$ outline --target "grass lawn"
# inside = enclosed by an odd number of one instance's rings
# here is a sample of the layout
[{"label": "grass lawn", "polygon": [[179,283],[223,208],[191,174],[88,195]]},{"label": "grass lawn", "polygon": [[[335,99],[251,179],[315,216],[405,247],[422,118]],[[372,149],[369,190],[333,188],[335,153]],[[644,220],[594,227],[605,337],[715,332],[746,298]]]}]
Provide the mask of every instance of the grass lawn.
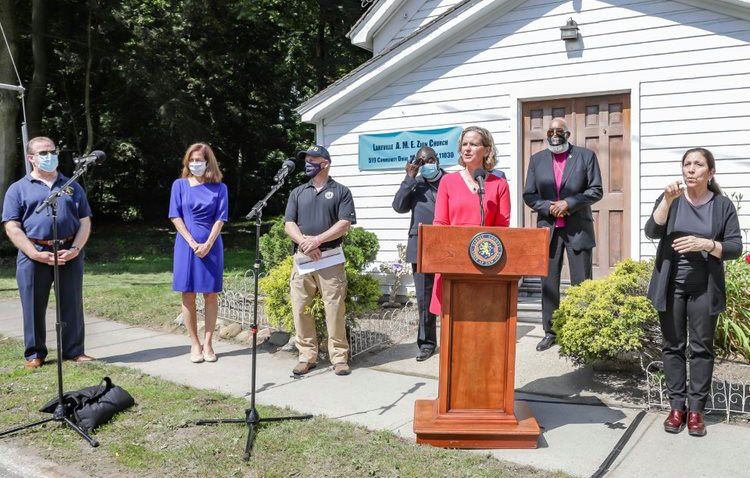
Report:
[{"label": "grass lawn", "polygon": [[[180,294],[172,291],[172,255],[175,233],[169,222],[158,224],[94,225],[92,235],[86,247],[86,260],[84,280],[84,305],[86,312],[130,324],[155,328],[168,328],[180,311]],[[230,283],[239,279],[252,265],[254,258],[254,228],[250,223],[227,223],[222,236],[225,247],[225,282]],[[0,298],[10,298],[18,296],[15,278],[15,250],[6,237],[1,239],[4,243],[0,249]]]},{"label": "grass lawn", "polygon": [[[341,421],[317,418],[309,422],[283,422],[264,427],[258,435],[252,460],[247,464],[241,460],[246,428],[238,425],[203,427],[189,426],[190,422],[203,417],[240,417],[248,402],[218,393],[193,389],[152,377],[130,369],[99,363],[65,366],[66,391],[96,384],[106,375],[130,392],[136,400],[136,405],[96,431],[96,437],[101,443],[98,449],[91,448],[73,432],[53,423],[31,431],[20,432],[0,442],[22,447],[33,447],[34,452],[50,460],[91,476],[174,477],[198,476],[215,477],[419,477],[566,477],[561,473],[552,473],[501,462],[483,454],[446,450],[409,443],[387,432],[376,432]],[[47,417],[36,410],[45,402],[55,396],[55,367],[50,365],[34,371],[25,370],[20,363],[23,348],[18,341],[0,337],[0,429]],[[270,407],[258,407],[263,417],[288,415],[291,411]]]}]

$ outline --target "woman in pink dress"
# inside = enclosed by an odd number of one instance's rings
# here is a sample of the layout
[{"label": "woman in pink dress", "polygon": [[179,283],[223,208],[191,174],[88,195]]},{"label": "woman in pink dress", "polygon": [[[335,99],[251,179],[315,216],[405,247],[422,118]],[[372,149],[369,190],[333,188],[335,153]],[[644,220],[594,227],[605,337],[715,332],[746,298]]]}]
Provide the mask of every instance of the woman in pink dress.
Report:
[{"label": "woman in pink dress", "polygon": [[[446,175],[441,182],[438,190],[433,225],[466,225],[477,226],[481,224],[481,216],[478,204],[478,184],[474,179],[473,173],[479,169],[492,170],[497,162],[494,142],[491,133],[486,129],[476,126],[469,126],[463,130],[459,143],[459,164],[465,168],[458,172]],[[507,181],[492,174],[486,174],[485,191],[483,201],[485,225],[508,227],[510,220],[510,199]],[[441,315],[442,283],[441,276],[437,273],[429,312]]]}]

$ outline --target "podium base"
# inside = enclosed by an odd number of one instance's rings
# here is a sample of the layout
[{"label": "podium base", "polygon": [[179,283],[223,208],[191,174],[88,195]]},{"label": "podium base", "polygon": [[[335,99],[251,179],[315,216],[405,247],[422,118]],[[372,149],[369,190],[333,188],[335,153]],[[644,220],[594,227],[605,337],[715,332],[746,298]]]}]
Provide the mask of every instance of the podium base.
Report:
[{"label": "podium base", "polygon": [[536,448],[541,431],[537,422],[526,403],[514,401],[514,415],[494,414],[479,410],[475,412],[463,411],[457,413],[437,414],[437,400],[416,400],[415,405],[415,418],[413,428],[419,444],[427,444],[438,447],[468,449],[531,449]]}]

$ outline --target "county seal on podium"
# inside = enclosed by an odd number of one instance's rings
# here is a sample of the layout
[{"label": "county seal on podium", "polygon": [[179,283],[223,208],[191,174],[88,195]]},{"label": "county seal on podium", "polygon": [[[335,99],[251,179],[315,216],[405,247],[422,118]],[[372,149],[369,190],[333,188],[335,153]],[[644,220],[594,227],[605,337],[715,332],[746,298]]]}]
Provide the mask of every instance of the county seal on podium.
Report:
[{"label": "county seal on podium", "polygon": [[480,232],[475,235],[470,242],[468,249],[469,255],[473,263],[481,267],[490,267],[498,263],[502,258],[504,251],[504,247],[500,238],[494,234],[487,232]]}]

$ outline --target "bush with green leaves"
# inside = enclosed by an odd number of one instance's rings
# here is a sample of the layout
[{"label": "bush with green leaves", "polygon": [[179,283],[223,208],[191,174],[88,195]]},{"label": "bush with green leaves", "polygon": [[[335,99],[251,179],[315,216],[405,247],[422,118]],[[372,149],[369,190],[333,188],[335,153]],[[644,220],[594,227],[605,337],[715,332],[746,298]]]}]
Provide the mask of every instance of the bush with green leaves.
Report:
[{"label": "bush with green leaves", "polygon": [[726,294],[726,311],[719,315],[715,339],[716,352],[725,356],[738,356],[750,363],[750,253],[735,260],[725,262]]},{"label": "bush with green leaves", "polygon": [[259,248],[264,270],[269,271],[281,263],[293,253],[293,243],[285,231],[285,223],[282,215],[272,221],[272,225],[268,232],[261,236]]},{"label": "bush with green leaves", "polygon": [[[373,276],[364,272],[365,267],[375,260],[379,247],[376,235],[361,228],[352,228],[343,239],[343,248],[346,259],[347,293],[345,303],[347,315],[347,323],[350,327],[355,325],[355,316],[376,308],[381,292],[378,280]],[[266,276],[260,280],[259,287],[264,297],[264,311],[271,324],[284,330],[293,331],[294,327],[289,291],[289,284],[293,263],[293,259],[288,252],[281,260],[275,260],[281,256],[277,252],[281,250],[284,243],[278,232],[283,232],[283,223],[280,229],[274,224],[267,236],[271,236],[266,242],[264,252],[263,238],[261,238],[261,253],[265,257],[271,257],[269,263],[273,265]],[[309,310],[316,319],[319,343],[323,346],[326,335],[324,304],[318,292]]]},{"label": "bush with green leaves", "polygon": [[600,360],[617,360],[627,355],[640,354],[650,358],[660,357],[661,338],[657,313],[646,294],[653,266],[651,262],[639,262],[628,259],[617,264],[613,273],[602,279],[590,280],[569,288],[567,294],[554,314],[553,328],[556,333],[561,355],[569,358],[579,364],[589,363]]}]

